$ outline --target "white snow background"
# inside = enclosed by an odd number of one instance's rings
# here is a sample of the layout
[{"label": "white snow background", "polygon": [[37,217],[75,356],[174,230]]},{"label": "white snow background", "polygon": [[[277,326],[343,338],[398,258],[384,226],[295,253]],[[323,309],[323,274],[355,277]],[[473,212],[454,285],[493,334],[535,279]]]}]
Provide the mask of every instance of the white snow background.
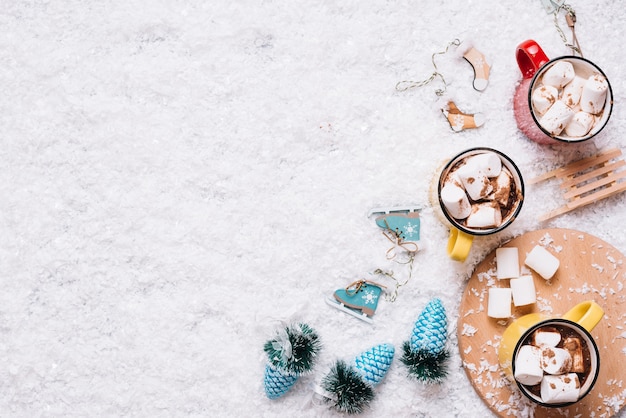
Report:
[{"label": "white snow background", "polygon": [[[576,31],[585,56],[603,69],[612,84],[615,105],[608,126],[593,140],[577,145],[541,146],[527,140],[516,127],[511,100],[521,76],[515,61],[515,46],[527,39],[536,39],[550,58],[569,53],[540,1],[227,1],[96,1],[2,0],[0,10],[0,366],[0,417],[297,417],[339,416],[309,403],[313,385],[335,359],[350,359],[374,345],[386,342],[396,345],[396,358],[365,417],[480,417],[493,415],[471,387],[460,362],[455,328],[462,291],[475,265],[500,244],[527,231],[550,227],[573,228],[595,235],[626,253],[624,193],[542,224],[537,216],[564,203],[554,182],[528,188],[522,212],[513,225],[497,235],[477,240],[466,263],[453,262],[445,253],[448,230],[434,214],[428,199],[429,182],[441,162],[467,148],[487,145],[511,156],[527,179],[603,149],[621,147],[626,129],[623,28],[626,12],[621,2],[609,0],[570,2],[577,15]],[[380,267],[403,277],[407,270],[384,257],[389,244],[367,214],[372,207],[421,204],[424,249],[417,255],[414,275],[393,303],[381,301],[372,326],[329,307],[323,298]],[[303,320],[317,330],[324,345],[312,375],[303,376],[286,396],[270,402],[263,393],[264,343],[282,321]],[[441,385],[425,386],[409,379],[398,355],[420,311],[433,296],[442,298],[449,317],[450,376]],[[437,57],[438,68],[448,82],[447,94],[466,112],[485,114],[485,126],[455,134],[441,113],[436,90],[442,82],[403,92],[395,91],[397,81],[427,79],[433,71],[431,56],[456,38],[481,50],[493,66],[489,86],[483,93],[472,89],[473,68],[453,51]],[[561,15],[561,26],[572,39]]]}]

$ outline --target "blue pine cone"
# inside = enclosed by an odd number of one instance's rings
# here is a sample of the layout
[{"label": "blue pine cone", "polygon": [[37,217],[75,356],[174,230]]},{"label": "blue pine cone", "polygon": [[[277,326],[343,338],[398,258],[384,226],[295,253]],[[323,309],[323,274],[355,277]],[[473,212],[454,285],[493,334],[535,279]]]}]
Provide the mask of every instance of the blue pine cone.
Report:
[{"label": "blue pine cone", "polygon": [[409,375],[425,383],[441,383],[447,374],[447,361],[449,354],[445,347],[447,339],[447,319],[444,306],[439,298],[433,298],[420,314],[415,324],[410,340],[403,343],[403,356],[401,360],[409,369]]},{"label": "blue pine cone", "polygon": [[295,375],[284,374],[268,364],[265,369],[264,380],[265,393],[269,399],[276,399],[286,394],[296,382],[299,376]]},{"label": "blue pine cone", "polygon": [[264,385],[266,394],[269,399],[275,399],[281,397],[294,385],[301,374],[307,373],[311,370],[321,348],[321,344],[317,333],[306,324],[301,323],[292,325],[279,330],[274,338],[267,341],[264,345],[264,350],[269,358],[264,373]]},{"label": "blue pine cone", "polygon": [[382,344],[373,347],[357,356],[352,366],[341,360],[337,361],[330,371],[322,380],[321,385],[324,390],[332,395],[333,399],[328,399],[337,411],[350,414],[357,414],[362,412],[368,407],[375,396],[374,387],[380,383],[389,369],[396,349],[390,344]]},{"label": "blue pine cone", "polygon": [[355,367],[362,375],[365,380],[373,386],[378,385],[383,379],[392,363],[395,352],[394,346],[390,344],[380,344],[360,354],[355,360]]}]

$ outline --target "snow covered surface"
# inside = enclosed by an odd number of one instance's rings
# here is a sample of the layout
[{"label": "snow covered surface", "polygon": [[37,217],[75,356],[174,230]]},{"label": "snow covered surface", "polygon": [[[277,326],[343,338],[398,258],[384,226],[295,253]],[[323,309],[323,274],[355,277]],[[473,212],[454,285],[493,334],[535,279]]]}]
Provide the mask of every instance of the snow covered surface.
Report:
[{"label": "snow covered surface", "polygon": [[[624,193],[545,223],[537,222],[538,215],[563,204],[555,182],[528,187],[524,208],[514,224],[498,235],[477,240],[466,263],[452,262],[444,252],[448,231],[433,213],[428,196],[429,182],[442,161],[475,145],[493,147],[513,157],[526,179],[606,148],[621,147],[626,126],[623,67],[626,51],[619,35],[626,13],[621,3],[610,0],[571,3],[577,14],[576,31],[585,56],[604,69],[612,85],[615,104],[610,122],[595,140],[576,145],[543,146],[530,142],[517,130],[511,100],[521,77],[513,53],[521,40],[536,39],[550,57],[569,54],[541,2],[341,1],[59,1],[33,0],[2,2],[0,45],[0,162],[0,360],[0,415],[21,417],[92,416],[338,416],[310,403],[313,385],[337,357],[348,360],[373,345],[389,341],[399,352],[421,310],[432,297],[441,297],[449,315],[450,377],[440,386],[424,386],[408,379],[403,365],[396,358],[366,417],[490,416],[462,370],[455,330],[461,293],[474,266],[501,243],[525,232],[548,227],[573,228],[593,234],[626,253]],[[323,298],[359,278],[369,278],[379,268],[406,278],[407,268],[384,258],[389,243],[366,214],[374,206],[422,204],[422,235],[425,248],[417,255],[414,274],[393,303],[382,301],[372,326],[328,307]],[[272,402],[264,396],[262,381],[265,359],[261,347],[281,321],[305,320],[319,332],[324,346],[313,374],[302,378],[286,396]],[[456,38],[481,50],[493,65],[489,87],[482,93],[472,89],[473,70],[455,51],[437,57],[437,66],[448,82],[447,93],[463,111],[484,113],[487,122],[479,129],[454,133],[441,113],[436,82],[404,92],[395,91],[397,81],[427,79],[433,71],[431,56]]]}]

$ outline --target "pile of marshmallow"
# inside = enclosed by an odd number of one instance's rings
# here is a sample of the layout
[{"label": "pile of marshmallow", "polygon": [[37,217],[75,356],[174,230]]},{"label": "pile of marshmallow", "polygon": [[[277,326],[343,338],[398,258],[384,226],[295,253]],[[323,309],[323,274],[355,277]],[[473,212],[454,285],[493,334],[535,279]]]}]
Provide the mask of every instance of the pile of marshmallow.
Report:
[{"label": "pile of marshmallow", "polygon": [[546,131],[555,136],[561,135],[563,131],[568,137],[583,137],[589,133],[595,123],[596,118],[601,114],[604,109],[608,90],[608,83],[605,77],[597,73],[585,78],[576,74],[573,64],[567,60],[559,60],[544,72],[541,81],[542,85],[534,89],[531,96],[532,105],[535,112],[539,117],[539,123]]},{"label": "pile of marshmallow", "polygon": [[[498,280],[510,279],[510,287],[490,287],[488,291],[488,303],[487,316],[494,318],[507,318],[511,316],[511,301],[515,307],[536,303],[536,291],[533,276],[529,274],[520,275],[518,248],[514,247],[501,247],[496,250],[496,256],[497,276]],[[541,245],[537,245],[527,254],[524,264],[529,267],[546,280],[552,279],[560,264],[559,260]]]},{"label": "pile of marshmallow", "polygon": [[503,221],[502,212],[510,206],[509,198],[515,182],[510,171],[503,164],[499,156],[493,152],[485,152],[470,156],[452,168],[444,180],[444,184],[440,192],[440,198],[448,214],[466,227],[482,229],[489,228],[495,228],[501,225]]},{"label": "pile of marshmallow", "polygon": [[529,343],[521,346],[516,356],[514,378],[523,385],[529,387],[540,385],[539,392],[543,403],[565,403],[577,401],[580,395],[580,382],[578,373],[586,373],[581,340],[577,337],[569,337],[563,338],[559,329],[551,326],[547,326],[538,329],[533,334]]}]

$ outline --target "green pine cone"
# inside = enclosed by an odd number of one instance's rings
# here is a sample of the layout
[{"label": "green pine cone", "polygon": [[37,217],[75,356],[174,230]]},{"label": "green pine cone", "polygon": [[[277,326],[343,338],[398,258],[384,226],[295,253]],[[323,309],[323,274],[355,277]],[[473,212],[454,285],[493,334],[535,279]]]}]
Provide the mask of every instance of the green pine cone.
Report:
[{"label": "green pine cone", "polygon": [[369,405],[375,395],[372,386],[365,381],[360,373],[342,360],[338,360],[329,373],[322,379],[321,384],[322,388],[335,396],[335,400],[327,400],[330,402],[334,402],[334,406],[337,411],[352,414],[357,414],[363,412]]},{"label": "green pine cone", "polygon": [[278,370],[285,374],[298,375],[309,372],[312,368],[314,363],[321,348],[321,343],[318,334],[309,325],[302,323],[288,326],[282,330],[278,331],[276,337],[267,341],[264,345],[264,350],[267,354],[269,363]]},{"label": "green pine cone", "polygon": [[410,342],[406,341],[403,345],[403,354],[401,361],[408,367],[409,375],[410,376],[424,383],[441,383],[447,375],[447,361],[449,357],[449,352],[445,349],[434,354],[428,350],[420,349],[414,351]]}]

